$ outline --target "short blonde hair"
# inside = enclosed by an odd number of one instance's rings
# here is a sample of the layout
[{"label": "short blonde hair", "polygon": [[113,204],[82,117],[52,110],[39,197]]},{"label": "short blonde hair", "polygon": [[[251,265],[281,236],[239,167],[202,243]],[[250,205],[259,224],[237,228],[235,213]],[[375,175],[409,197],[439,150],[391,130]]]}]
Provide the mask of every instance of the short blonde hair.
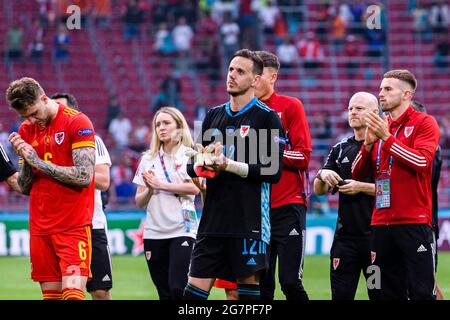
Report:
[{"label": "short blonde hair", "polygon": [[175,121],[178,129],[180,129],[179,135],[177,136],[179,144],[182,144],[188,147],[193,147],[194,143],[191,134],[190,129],[184,116],[178,109],[174,107],[167,106],[159,109],[155,114],[152,121],[152,137],[150,147],[150,149],[145,152],[151,156],[155,156],[158,152],[162,144],[162,143],[157,134],[156,129],[156,119],[160,113],[165,113],[170,115]]}]

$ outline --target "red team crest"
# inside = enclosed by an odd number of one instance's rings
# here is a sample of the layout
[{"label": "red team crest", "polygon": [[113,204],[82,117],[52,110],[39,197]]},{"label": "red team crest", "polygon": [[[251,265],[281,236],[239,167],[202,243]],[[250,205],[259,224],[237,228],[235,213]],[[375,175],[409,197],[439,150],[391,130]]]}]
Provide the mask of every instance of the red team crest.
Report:
[{"label": "red team crest", "polygon": [[336,270],[340,262],[340,258],[333,258],[333,269]]},{"label": "red team crest", "polygon": [[371,251],[371,263],[373,264],[376,258],[376,252]]},{"label": "red team crest", "polygon": [[411,126],[409,127],[405,127],[404,131],[405,137],[409,137],[413,131],[414,127],[415,126]]},{"label": "red team crest", "polygon": [[183,163],[178,161],[175,161],[175,171],[177,171],[181,168]]},{"label": "red team crest", "polygon": [[150,260],[151,256],[151,251],[145,251],[145,254],[147,261]]},{"label": "red team crest", "polygon": [[247,136],[249,132],[250,126],[248,125],[242,125],[240,129],[240,134],[241,138],[243,138]]},{"label": "red team crest", "polygon": [[61,145],[64,140],[65,136],[65,133],[63,132],[56,132],[54,138],[55,138],[55,142],[59,145]]}]

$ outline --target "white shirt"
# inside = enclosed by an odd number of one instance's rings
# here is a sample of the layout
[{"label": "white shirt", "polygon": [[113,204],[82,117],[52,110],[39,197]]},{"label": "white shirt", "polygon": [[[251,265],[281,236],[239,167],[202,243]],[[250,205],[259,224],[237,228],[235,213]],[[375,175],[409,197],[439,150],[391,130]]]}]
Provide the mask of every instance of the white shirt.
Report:
[{"label": "white shirt", "polygon": [[191,41],[194,35],[192,30],[190,26],[188,25],[177,25],[173,30],[172,32],[173,40],[177,49],[180,51],[186,51],[190,49],[191,47]]},{"label": "white shirt", "polygon": [[259,17],[263,25],[268,28],[274,28],[277,16],[278,14],[279,16],[280,12],[277,6],[269,6],[262,8],[259,12]]},{"label": "white shirt", "polygon": [[[92,221],[93,229],[107,229],[107,223],[105,214],[103,210],[103,205],[101,197],[101,191],[95,188],[94,209],[94,213]],[[96,156],[95,165],[106,164],[110,167],[112,165],[109,153],[102,140],[99,136],[95,136],[96,152]]]},{"label": "white shirt", "polygon": [[153,47],[156,50],[162,49],[164,45],[164,42],[167,36],[170,34],[168,30],[164,29],[156,31],[155,40]]},{"label": "white shirt", "polygon": [[294,63],[298,60],[298,56],[297,49],[293,44],[284,44],[284,43],[279,46],[278,46],[276,51],[278,56],[281,63],[287,63],[289,64]]},{"label": "white shirt", "polygon": [[[178,237],[190,237],[195,238],[197,232],[198,222],[195,214],[191,221],[191,228],[189,232],[185,232],[185,225],[183,217],[182,208],[186,208],[195,212],[194,199],[194,195],[177,196],[172,193],[160,190],[156,190],[153,194],[147,206],[147,212],[146,221],[144,227],[144,239],[166,239]],[[173,155],[164,153],[162,146],[158,154],[162,155],[167,172],[172,183],[182,183],[191,179],[186,170],[187,163],[189,159],[184,153],[191,148],[181,145]],[[142,176],[142,172],[153,170],[160,181],[168,181],[165,175],[159,155],[152,157],[145,153],[141,160],[133,181],[136,185],[145,186]]]},{"label": "white shirt", "polygon": [[138,127],[134,130],[134,136],[139,143],[143,144],[147,144],[147,136],[149,135],[150,131],[149,127],[145,126],[147,125],[143,125]]},{"label": "white shirt", "polygon": [[220,33],[222,34],[223,38],[223,43],[226,45],[233,45],[238,43],[238,36],[240,32],[240,30],[238,24],[234,22],[230,22],[232,23],[224,23],[220,28]]},{"label": "white shirt", "polygon": [[[436,5],[432,6],[429,19],[432,26],[448,26],[450,23],[450,12],[448,5],[444,4],[440,4],[442,5]],[[439,24],[438,19],[439,15],[441,15],[441,21]]]},{"label": "white shirt", "polygon": [[127,146],[129,141],[129,135],[132,130],[132,126],[130,120],[127,118],[116,118],[111,121],[109,128],[109,132],[113,137],[116,143],[121,147]]}]

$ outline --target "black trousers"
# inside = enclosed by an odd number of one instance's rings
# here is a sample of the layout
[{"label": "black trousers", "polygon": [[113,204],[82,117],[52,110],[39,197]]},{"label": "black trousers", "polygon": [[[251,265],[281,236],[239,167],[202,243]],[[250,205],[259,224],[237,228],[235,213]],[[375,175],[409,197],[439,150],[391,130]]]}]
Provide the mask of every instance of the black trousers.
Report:
[{"label": "black trousers", "polygon": [[304,258],[306,223],[306,206],[298,204],[290,204],[275,209],[271,209],[271,237],[269,251],[269,269],[262,273],[260,284],[261,296],[261,300],[273,300],[275,288],[275,273],[277,257],[278,257],[278,275],[281,288],[287,300],[308,300],[308,296],[303,286],[302,281]]},{"label": "black trousers", "polygon": [[190,237],[178,237],[176,238],[156,240],[150,239],[144,239],[144,246],[145,256],[151,277],[157,289],[160,300],[182,300],[184,289],[188,281],[188,273],[191,253],[193,247],[194,239]]},{"label": "black trousers", "polygon": [[426,224],[403,224],[401,225],[379,226],[372,227],[371,249],[375,257],[373,264],[379,267],[381,274],[381,284],[379,299],[386,300],[404,300],[408,299],[415,300],[431,300],[435,299],[435,293],[434,250],[432,233],[432,229]]},{"label": "black trousers", "polygon": [[[372,270],[368,269],[371,264],[370,241],[370,236],[365,237],[345,237],[335,238],[330,253],[330,276],[332,300],[354,300],[361,272],[362,272],[366,280],[372,275]],[[369,298],[372,300],[376,298],[377,291],[373,290],[368,290]]]},{"label": "black trousers", "polygon": [[112,268],[110,250],[109,251],[108,241],[105,229],[92,229],[92,245],[91,268],[92,278],[87,282],[86,287],[87,291],[90,292],[98,290],[110,290],[112,287]]}]

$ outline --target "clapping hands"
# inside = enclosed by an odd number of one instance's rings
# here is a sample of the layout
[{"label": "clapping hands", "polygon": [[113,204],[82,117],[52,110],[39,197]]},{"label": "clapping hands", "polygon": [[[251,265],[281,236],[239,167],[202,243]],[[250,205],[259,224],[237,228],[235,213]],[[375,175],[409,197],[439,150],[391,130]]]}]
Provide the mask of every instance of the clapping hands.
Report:
[{"label": "clapping hands", "polygon": [[200,144],[196,144],[196,150],[190,150],[186,152],[186,156],[191,157],[195,157],[194,169],[199,177],[214,178],[218,173],[226,168],[226,158],[223,154],[223,145],[219,142],[217,142],[204,147]]}]

